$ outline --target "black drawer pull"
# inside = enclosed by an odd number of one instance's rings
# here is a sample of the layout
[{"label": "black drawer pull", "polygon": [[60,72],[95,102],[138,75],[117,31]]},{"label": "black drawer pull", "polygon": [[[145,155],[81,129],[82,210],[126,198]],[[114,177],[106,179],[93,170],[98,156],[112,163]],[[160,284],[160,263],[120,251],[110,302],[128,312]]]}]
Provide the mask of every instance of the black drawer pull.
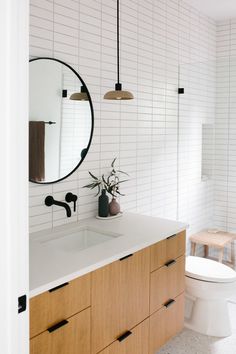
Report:
[{"label": "black drawer pull", "polygon": [[167,236],[167,240],[168,240],[177,236],[177,234],[174,234],[168,237]]},{"label": "black drawer pull", "polygon": [[69,282],[65,282],[67,283],[64,283],[54,288],[48,290],[49,292],[53,292],[59,289],[68,285],[69,285]]},{"label": "black drawer pull", "polygon": [[175,263],[176,265],[176,260],[171,260],[165,263],[166,268],[167,267],[170,267],[174,265]]},{"label": "black drawer pull", "polygon": [[122,261],[128,258],[133,256],[133,254],[130,254],[128,255],[121,258],[120,257],[120,261]]},{"label": "black drawer pull", "polygon": [[51,333],[56,330],[69,323],[67,320],[62,320],[62,321],[51,327],[46,330],[50,333]]},{"label": "black drawer pull", "polygon": [[175,303],[175,300],[171,299],[167,301],[164,305],[167,309],[168,308]]},{"label": "black drawer pull", "polygon": [[130,331],[125,332],[124,334],[117,338],[118,341],[121,342],[131,335],[133,333]]}]

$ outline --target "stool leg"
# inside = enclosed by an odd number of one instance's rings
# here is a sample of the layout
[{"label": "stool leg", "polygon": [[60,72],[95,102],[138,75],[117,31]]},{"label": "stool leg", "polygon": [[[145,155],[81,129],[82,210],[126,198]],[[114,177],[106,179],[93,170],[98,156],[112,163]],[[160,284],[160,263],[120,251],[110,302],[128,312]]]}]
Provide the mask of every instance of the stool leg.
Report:
[{"label": "stool leg", "polygon": [[209,254],[209,246],[205,245],[204,246],[204,257],[207,258]]},{"label": "stool leg", "polygon": [[224,248],[221,248],[219,251],[219,262],[222,263],[223,262]]},{"label": "stool leg", "polygon": [[194,256],[195,256],[196,252],[196,243],[195,242],[191,242],[191,255]]},{"label": "stool leg", "polygon": [[235,265],[235,248],[234,239],[231,244],[231,261],[233,265],[234,267]]}]

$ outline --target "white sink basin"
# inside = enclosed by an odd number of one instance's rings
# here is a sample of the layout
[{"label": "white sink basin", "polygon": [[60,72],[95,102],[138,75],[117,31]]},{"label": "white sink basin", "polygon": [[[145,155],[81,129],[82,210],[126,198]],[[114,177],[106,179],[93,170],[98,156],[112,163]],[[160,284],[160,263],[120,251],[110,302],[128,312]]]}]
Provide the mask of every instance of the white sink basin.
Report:
[{"label": "white sink basin", "polygon": [[45,246],[65,252],[70,253],[74,253],[94,246],[111,240],[122,235],[114,233],[109,233],[98,230],[86,226],[80,229],[74,230],[67,234],[64,233],[60,235],[60,234],[53,238],[48,238],[41,241],[40,244]]}]

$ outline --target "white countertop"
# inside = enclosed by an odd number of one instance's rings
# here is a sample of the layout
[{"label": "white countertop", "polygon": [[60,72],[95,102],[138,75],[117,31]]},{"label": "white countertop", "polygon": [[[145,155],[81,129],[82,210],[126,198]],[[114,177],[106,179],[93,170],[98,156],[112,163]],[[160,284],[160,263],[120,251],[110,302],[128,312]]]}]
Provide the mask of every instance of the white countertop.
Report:
[{"label": "white countertop", "polygon": [[[183,230],[187,228],[187,224],[170,220],[130,213],[125,213],[122,217],[110,220],[99,220],[95,218],[87,219],[77,223],[73,223],[54,228],[53,230],[44,230],[30,235],[30,298],[61,284],[83,275],[115,261],[125,256],[138,251]],[[74,230],[85,226],[89,226],[108,233],[115,233],[121,235],[110,240],[80,251],[68,252],[46,246],[40,241],[44,238],[46,234],[55,238],[58,233],[63,233],[68,234]]]}]

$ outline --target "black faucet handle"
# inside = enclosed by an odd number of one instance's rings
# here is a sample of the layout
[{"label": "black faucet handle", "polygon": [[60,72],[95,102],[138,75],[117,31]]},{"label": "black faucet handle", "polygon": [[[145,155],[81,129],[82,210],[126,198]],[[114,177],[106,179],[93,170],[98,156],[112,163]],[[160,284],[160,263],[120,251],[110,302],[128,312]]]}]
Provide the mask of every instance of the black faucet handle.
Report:
[{"label": "black faucet handle", "polygon": [[48,206],[52,206],[54,203],[54,198],[51,196],[47,196],[45,199],[45,205]]},{"label": "black faucet handle", "polygon": [[68,192],[65,197],[66,202],[71,203],[69,202],[73,202],[74,204],[74,213],[76,210],[76,202],[78,198],[78,196],[70,192]]}]

